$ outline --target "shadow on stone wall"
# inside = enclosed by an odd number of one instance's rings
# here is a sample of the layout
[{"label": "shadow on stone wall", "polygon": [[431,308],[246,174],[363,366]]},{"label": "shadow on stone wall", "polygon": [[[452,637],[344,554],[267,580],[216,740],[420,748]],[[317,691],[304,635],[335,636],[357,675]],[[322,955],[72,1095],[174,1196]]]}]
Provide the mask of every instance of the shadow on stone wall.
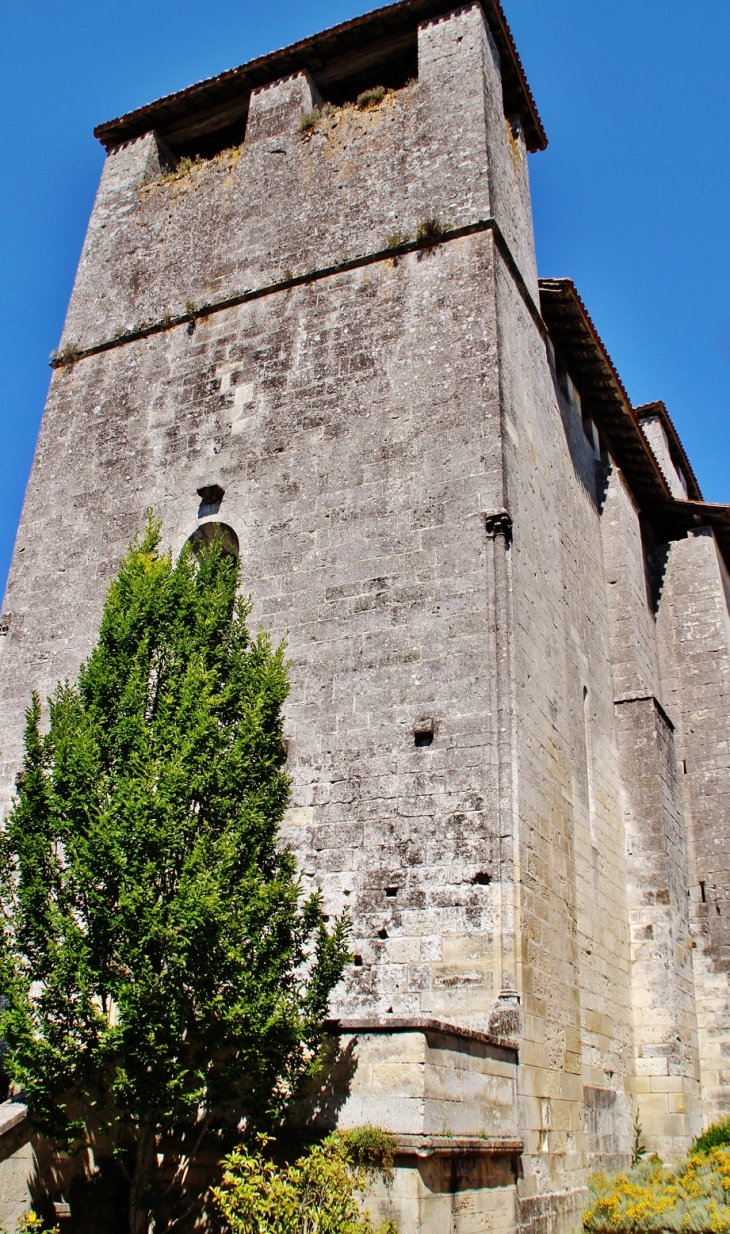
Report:
[{"label": "shadow on stone wall", "polygon": [[293,1129],[308,1128],[321,1130],[332,1130],[337,1126],[339,1113],[350,1095],[352,1082],[357,1066],[355,1053],[356,1039],[352,1037],[343,1049],[340,1037],[332,1037],[327,1044],[322,1069],[312,1082],[308,1091],[292,1112],[287,1124]]},{"label": "shadow on stone wall", "polygon": [[[99,1158],[93,1171],[84,1152],[73,1155],[57,1152],[49,1141],[30,1135],[27,1121],[0,1137],[0,1191],[4,1172],[15,1171],[19,1201],[17,1213],[22,1212],[24,1195],[51,1226],[57,1222],[55,1202],[69,1203],[71,1214],[62,1220],[62,1234],[127,1234],[129,1185],[118,1163],[112,1158]],[[292,1161],[306,1145],[337,1125],[338,1115],[348,1097],[356,1068],[355,1039],[343,1049],[338,1038],[328,1040],[323,1066],[286,1125],[276,1137],[276,1157]],[[224,1136],[209,1136],[187,1177],[185,1191],[178,1189],[172,1194],[166,1218],[177,1234],[189,1234],[192,1229],[214,1231],[219,1229],[209,1190],[220,1180],[222,1158],[231,1150],[238,1138],[233,1128]],[[172,1178],[173,1162],[169,1161],[166,1177]]]}]

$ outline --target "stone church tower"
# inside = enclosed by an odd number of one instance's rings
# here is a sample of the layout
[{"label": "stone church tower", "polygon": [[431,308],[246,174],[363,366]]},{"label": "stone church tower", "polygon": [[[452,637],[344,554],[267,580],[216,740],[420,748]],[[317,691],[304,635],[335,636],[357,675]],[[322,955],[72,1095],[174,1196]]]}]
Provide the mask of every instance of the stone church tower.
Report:
[{"label": "stone church tower", "polygon": [[[255,600],[254,619],[290,644],[292,690],[286,720],[293,795],[285,839],[298,852],[305,886],[321,885],[327,912],[351,911],[356,958],[331,1007],[331,1071],[302,1114],[321,1125],[378,1123],[398,1136],[397,1182],[377,1203],[405,1234],[577,1228],[589,1171],[628,1163],[637,1108],[647,1145],[671,1160],[707,1122],[730,1110],[730,715],[730,510],[705,503],[663,403],[634,409],[572,282],[537,279],[526,158],[547,141],[498,0],[453,7],[444,0],[403,0],[102,125],[96,132],[108,152],[55,367],[15,550],[1,627],[2,769],[7,797],[19,765],[23,714],[32,686],[43,694],[75,671],[93,643],[108,580],[151,505],[173,550],[222,526]],[[379,85],[387,92],[358,107],[360,92]]]}]

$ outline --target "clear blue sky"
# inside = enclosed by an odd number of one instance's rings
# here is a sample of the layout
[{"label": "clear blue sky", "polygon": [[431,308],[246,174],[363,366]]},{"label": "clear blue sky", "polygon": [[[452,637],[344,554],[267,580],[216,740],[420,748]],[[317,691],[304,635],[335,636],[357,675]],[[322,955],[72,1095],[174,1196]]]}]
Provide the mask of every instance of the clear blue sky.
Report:
[{"label": "clear blue sky", "polygon": [[[503,0],[550,142],[549,150],[530,158],[540,274],[573,277],[635,403],[663,397],[689,453],[707,500],[730,501],[730,321],[728,233],[730,182],[725,130],[730,109],[730,2],[723,0]],[[307,6],[286,0],[194,0],[0,0],[0,66],[5,116],[0,164],[0,579],[4,584],[49,377],[48,354],[57,343],[103,158],[92,132],[94,124],[374,7],[363,0],[312,0]]]}]

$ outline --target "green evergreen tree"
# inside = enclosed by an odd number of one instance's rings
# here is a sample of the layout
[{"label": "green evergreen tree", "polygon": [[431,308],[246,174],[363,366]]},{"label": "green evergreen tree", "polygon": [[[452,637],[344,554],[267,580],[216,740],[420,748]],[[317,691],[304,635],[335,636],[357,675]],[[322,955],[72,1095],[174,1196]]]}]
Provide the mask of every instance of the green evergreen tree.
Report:
[{"label": "green evergreen tree", "polygon": [[[65,1143],[87,1144],[97,1158],[113,1153],[130,1180],[130,1234],[166,1228],[189,1167],[204,1140],[273,1125],[316,1065],[328,997],[348,961],[344,920],[327,932],[317,895],[302,899],[294,857],[278,845],[279,828],[289,795],[280,713],[288,688],[283,647],[273,650],[265,633],[249,636],[250,605],[237,596],[238,561],[215,543],[196,557],[187,546],[176,563],[159,551],[159,527],[150,516],[146,531],[131,547],[107,596],[97,643],[75,684],[60,684],[50,701],[50,726],[43,733],[37,695],[27,713],[24,767],[2,837],[0,981],[7,1003],[0,1030],[9,1047],[10,1078],[23,1089],[34,1126]],[[157,1167],[160,1153],[174,1169]]]}]

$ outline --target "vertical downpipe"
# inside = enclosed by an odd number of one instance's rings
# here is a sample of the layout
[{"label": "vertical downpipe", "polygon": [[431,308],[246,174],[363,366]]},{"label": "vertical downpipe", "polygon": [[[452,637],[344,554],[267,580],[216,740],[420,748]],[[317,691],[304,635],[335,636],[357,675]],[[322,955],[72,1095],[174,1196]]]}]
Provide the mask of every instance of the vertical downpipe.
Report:
[{"label": "vertical downpipe", "polygon": [[511,651],[509,558],[512,534],[512,521],[508,512],[503,509],[485,514],[486,533],[491,546],[494,614],[496,687],[498,806],[499,827],[500,947],[501,988],[497,1005],[490,1019],[490,1030],[502,1036],[512,1036],[519,1032],[519,996],[516,983],[515,856],[514,850],[512,748]]}]

